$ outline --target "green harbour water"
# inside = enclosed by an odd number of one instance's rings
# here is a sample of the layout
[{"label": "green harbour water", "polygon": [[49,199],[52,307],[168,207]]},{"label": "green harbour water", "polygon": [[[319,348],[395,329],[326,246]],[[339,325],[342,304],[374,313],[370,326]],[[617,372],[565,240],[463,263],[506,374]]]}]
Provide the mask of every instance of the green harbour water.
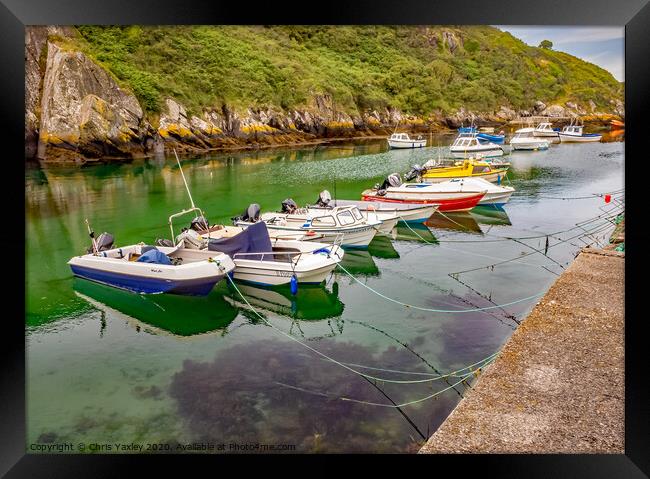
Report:
[{"label": "green harbour water", "polygon": [[[87,217],[96,232],[109,231],[120,246],[168,236],[167,216],[190,205],[174,158],[162,158],[78,168],[26,168],[25,184],[27,252],[26,346],[27,452],[32,444],[72,443],[85,445],[127,443],[168,445],[168,452],[179,452],[175,445],[198,442],[242,444],[295,445],[295,452],[414,452],[450,413],[469,387],[455,378],[410,384],[368,381],[323,358],[274,329],[278,329],[314,349],[375,376],[393,379],[422,379],[460,369],[498,352],[521,320],[585,244],[605,244],[613,228],[603,217],[619,210],[620,195],[607,205],[602,197],[584,198],[595,193],[621,191],[624,179],[624,142],[553,145],[547,152],[513,152],[508,180],[517,191],[503,212],[483,207],[463,214],[434,215],[423,227],[398,226],[389,236],[377,237],[367,250],[347,251],[342,264],[356,279],[337,269],[322,287],[301,286],[295,296],[286,288],[267,289],[249,285],[237,285],[246,299],[274,328],[257,317],[234,289],[222,281],[206,298],[135,294],[73,278],[66,261],[88,248],[89,240],[84,221]],[[300,148],[229,152],[198,158],[183,158],[183,168],[197,206],[202,207],[211,222],[227,223],[251,203],[259,203],[264,211],[279,209],[282,200],[291,196],[298,204],[313,203],[324,188],[338,198],[353,199],[392,172],[404,173],[413,165],[439,155],[436,148],[388,151],[385,140],[368,140]],[[482,311],[442,313],[406,308],[381,298],[366,287],[405,303],[441,310],[491,309]],[[445,390],[433,398],[399,408],[365,404],[392,405],[415,401]],[[439,137],[433,144],[447,145],[454,137]],[[409,375],[378,370],[409,371]],[[515,242],[504,237],[529,238]]]}]

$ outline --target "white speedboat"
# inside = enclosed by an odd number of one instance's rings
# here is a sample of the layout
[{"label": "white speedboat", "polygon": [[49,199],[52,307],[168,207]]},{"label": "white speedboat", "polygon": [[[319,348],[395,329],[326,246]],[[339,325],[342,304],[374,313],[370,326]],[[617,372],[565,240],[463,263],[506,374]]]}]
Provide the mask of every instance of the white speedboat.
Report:
[{"label": "white speedboat", "polygon": [[448,181],[436,183],[402,183],[398,174],[391,174],[382,185],[376,185],[373,189],[369,189],[362,192],[362,197],[364,201],[410,204],[429,204],[438,206],[438,211],[466,211],[476,206],[486,193],[485,189],[472,190],[471,188],[464,188],[458,183],[453,183]]},{"label": "white speedboat", "polygon": [[316,284],[323,282],[341,260],[345,253],[340,246],[313,241],[304,241],[270,238],[264,222],[254,223],[246,228],[218,225],[208,226],[204,216],[200,209],[194,208],[169,217],[170,227],[173,235],[172,219],[179,215],[194,211],[200,214],[192,222],[190,228],[183,231],[175,239],[176,244],[188,249],[196,249],[226,254],[232,258],[235,266],[234,279],[266,286],[289,284],[294,277],[297,283]]},{"label": "white speedboat", "polygon": [[537,125],[534,129],[533,134],[534,136],[546,139],[552,142],[559,142],[559,129],[553,129],[551,123],[546,122],[542,122]]},{"label": "white speedboat", "polygon": [[559,132],[560,141],[564,143],[569,142],[597,142],[601,140],[602,135],[594,133],[590,134],[583,133],[583,125],[569,125],[564,127],[560,133]]},{"label": "white speedboat", "polygon": [[[329,244],[338,244],[346,248],[366,248],[378,231],[382,221],[374,221],[366,219],[356,206],[341,206],[326,210],[319,208],[297,208],[292,200],[289,210],[285,206],[288,200],[284,200],[282,212],[271,212],[262,214],[257,221],[263,221],[269,230],[275,232],[279,235],[296,234],[307,234],[311,232],[322,236],[321,242]],[[235,219],[235,226],[247,227],[256,223],[255,218]]]},{"label": "white speedboat", "polygon": [[438,209],[437,205],[425,205],[409,204],[389,203],[370,201],[344,200],[335,199],[334,206],[357,206],[362,213],[366,211],[373,211],[381,221],[387,218],[397,217],[399,221],[403,221],[409,223],[423,223]]},{"label": "white speedboat", "polygon": [[[461,191],[465,190],[476,191],[486,190],[486,192],[479,202],[477,206],[491,206],[500,208],[504,206],[510,199],[515,190],[513,187],[509,186],[496,185],[482,178],[473,178],[459,178],[450,180],[445,183],[458,184]],[[444,183],[439,183],[437,185],[444,185]]]},{"label": "white speedboat", "polygon": [[194,295],[207,295],[215,285],[234,269],[235,265],[230,257],[222,253],[208,251],[188,250],[177,247],[148,246],[143,243],[124,247],[107,249],[97,248],[91,253],[71,258],[68,262],[75,276],[118,288],[140,293],[164,293]]},{"label": "white speedboat", "polygon": [[535,151],[548,149],[550,144],[549,140],[534,136],[535,129],[530,127],[516,130],[514,137],[510,140],[510,144],[514,150],[528,150]]},{"label": "white speedboat", "polygon": [[426,139],[422,138],[422,136],[418,136],[416,139],[412,138],[406,133],[393,133],[388,140],[389,148],[400,149],[417,148],[421,148],[426,146]]},{"label": "white speedboat", "polygon": [[482,140],[477,137],[477,133],[460,133],[451,146],[450,149],[451,154],[456,158],[468,158],[476,156],[478,152],[484,157],[492,157],[503,156],[504,152],[503,148],[499,145],[486,140]]}]

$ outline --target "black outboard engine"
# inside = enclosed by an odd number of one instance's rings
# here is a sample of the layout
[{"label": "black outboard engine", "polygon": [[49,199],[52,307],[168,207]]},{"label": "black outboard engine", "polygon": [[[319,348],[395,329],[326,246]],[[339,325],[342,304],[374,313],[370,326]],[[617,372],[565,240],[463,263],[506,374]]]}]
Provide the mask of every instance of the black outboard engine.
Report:
[{"label": "black outboard engine", "polygon": [[412,166],[411,170],[407,173],[406,173],[404,177],[404,181],[409,181],[415,179],[420,179],[422,174],[425,170],[419,165],[417,164]]},{"label": "black outboard engine", "polygon": [[241,221],[250,222],[257,222],[260,218],[260,211],[261,209],[259,204],[254,203],[249,205],[242,215],[237,216],[232,218],[233,222]]},{"label": "black outboard engine", "polygon": [[168,239],[162,239],[158,238],[160,239],[156,239],[155,244],[156,246],[169,247],[175,247],[174,242]]},{"label": "black outboard engine", "polygon": [[380,196],[385,196],[388,187],[398,187],[402,185],[402,180],[399,173],[393,173],[387,177],[378,189],[377,194]]},{"label": "black outboard engine", "polygon": [[282,202],[282,208],[281,212],[284,213],[290,214],[297,210],[297,205],[294,200],[290,199],[292,198],[288,198],[283,201]]},{"label": "black outboard engine", "polygon": [[209,229],[209,225],[207,219],[203,216],[196,216],[191,222],[190,228],[195,231],[200,231],[207,230]]},{"label": "black outboard engine", "polygon": [[330,194],[328,190],[323,190],[319,195],[317,202],[317,206],[324,207],[328,207],[331,200],[332,199]]},{"label": "black outboard engine", "polygon": [[[99,252],[108,250],[112,249],[114,241],[114,237],[110,233],[104,232],[99,235],[96,241],[97,251]],[[87,251],[89,254],[94,252],[92,244]]]}]

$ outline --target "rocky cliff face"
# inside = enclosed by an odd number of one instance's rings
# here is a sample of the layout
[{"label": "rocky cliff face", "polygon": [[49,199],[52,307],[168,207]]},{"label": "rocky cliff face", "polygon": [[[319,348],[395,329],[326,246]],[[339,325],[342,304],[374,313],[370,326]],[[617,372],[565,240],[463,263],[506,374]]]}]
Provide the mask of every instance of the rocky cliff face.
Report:
[{"label": "rocky cliff face", "polygon": [[[505,106],[494,112],[475,112],[462,109],[447,117],[421,118],[392,109],[360,111],[352,115],[339,110],[329,94],[315,94],[304,108],[285,111],[273,108],[237,110],[226,105],[219,109],[207,108],[196,114],[189,113],[184,105],[171,98],[165,99],[163,109],[158,118],[147,117],[136,97],[118,84],[111,74],[83,53],[68,49],[65,39],[77,35],[71,27],[28,27],[26,31],[26,80],[25,155],[49,162],[81,163],[101,159],[129,159],[171,152],[172,147],[182,151],[201,153],[212,149],[250,146],[255,147],[304,143],[325,138],[358,137],[390,134],[397,123],[401,130],[426,131],[442,127],[455,128],[469,121],[503,123],[521,115],[542,115],[552,117],[574,117],[584,115],[598,115],[593,104],[582,106],[569,102],[563,105],[547,105],[538,100],[527,111],[515,111]],[[431,40],[452,51],[462,46],[462,39],[451,33]],[[623,116],[622,102],[612,102],[612,110]]]}]

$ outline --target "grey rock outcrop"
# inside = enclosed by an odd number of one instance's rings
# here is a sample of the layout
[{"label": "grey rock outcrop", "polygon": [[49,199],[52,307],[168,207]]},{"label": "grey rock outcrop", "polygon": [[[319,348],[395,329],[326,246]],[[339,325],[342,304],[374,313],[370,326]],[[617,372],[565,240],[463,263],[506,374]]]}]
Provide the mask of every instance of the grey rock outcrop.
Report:
[{"label": "grey rock outcrop", "polygon": [[144,155],[144,148],[140,141],[143,112],[136,98],[120,88],[110,75],[81,52],[67,51],[48,41],[46,67],[43,81],[37,158],[61,161],[82,161],[103,156],[135,157]]}]

